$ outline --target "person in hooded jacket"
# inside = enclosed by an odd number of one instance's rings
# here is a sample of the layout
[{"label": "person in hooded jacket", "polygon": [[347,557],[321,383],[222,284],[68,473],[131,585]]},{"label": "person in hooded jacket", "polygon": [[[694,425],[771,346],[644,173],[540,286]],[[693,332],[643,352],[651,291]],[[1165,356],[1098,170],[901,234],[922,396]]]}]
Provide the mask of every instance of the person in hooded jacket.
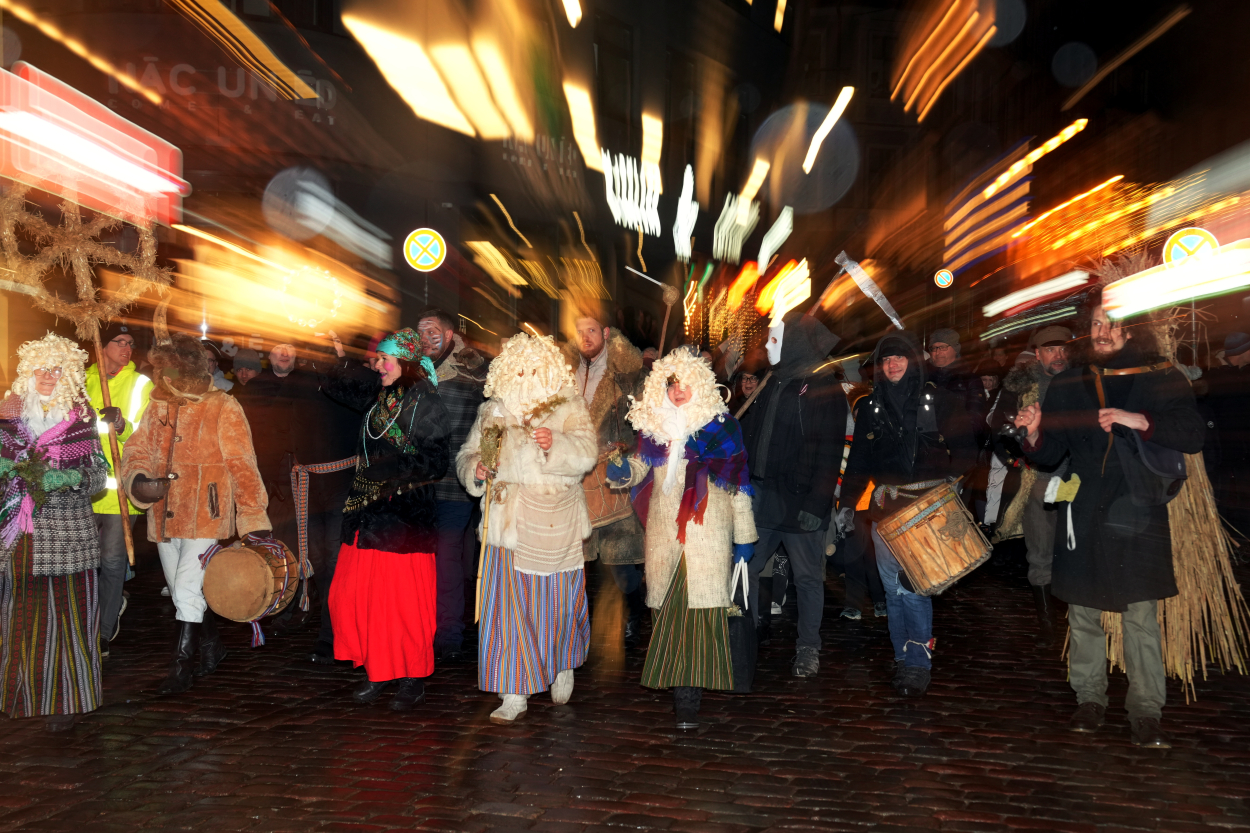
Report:
[{"label": "person in hooded jacket", "polygon": [[772,372],[741,421],[750,464],[751,483],[755,495],[754,514],[759,536],[755,558],[750,562],[749,605],[758,626],[766,624],[771,605],[760,603],[760,575],[767,560],[784,544],[797,592],[798,628],[794,676],[813,677],[819,670],[820,629],[824,605],[825,530],[829,528],[845,439],[847,404],[833,365],[826,358],[840,340],[822,324],[799,310],[792,310],[768,331],[766,349]]},{"label": "person in hooded jacket", "polygon": [[920,696],[928,689],[936,640],[932,632],[932,598],[916,594],[896,558],[877,531],[877,524],[944,480],[964,475],[975,463],[975,441],[964,409],[965,397],[927,382],[923,354],[916,338],[906,331],[887,334],[878,344],[873,355],[876,385],[870,398],[861,405],[840,498],[839,525],[850,528],[855,507],[871,480],[875,486],[868,508],[879,570],[885,590],[890,635],[894,650],[895,669],[894,686],[903,696]]}]

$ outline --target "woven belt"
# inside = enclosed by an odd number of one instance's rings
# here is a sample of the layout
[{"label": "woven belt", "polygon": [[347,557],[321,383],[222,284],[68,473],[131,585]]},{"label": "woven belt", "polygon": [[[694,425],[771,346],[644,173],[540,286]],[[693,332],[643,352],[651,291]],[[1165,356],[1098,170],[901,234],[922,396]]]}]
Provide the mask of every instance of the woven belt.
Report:
[{"label": "woven belt", "polygon": [[900,495],[906,499],[914,499],[919,497],[925,492],[946,482],[944,479],[938,479],[902,485],[888,485],[884,484],[877,487],[873,494],[873,499],[878,507],[884,507],[884,499],[888,495],[891,500],[897,499]]}]

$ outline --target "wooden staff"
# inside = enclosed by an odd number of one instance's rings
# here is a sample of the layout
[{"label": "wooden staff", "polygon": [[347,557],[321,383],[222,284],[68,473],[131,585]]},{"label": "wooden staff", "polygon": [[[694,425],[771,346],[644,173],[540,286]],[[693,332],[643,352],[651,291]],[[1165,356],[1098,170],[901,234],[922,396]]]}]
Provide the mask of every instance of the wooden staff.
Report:
[{"label": "wooden staff", "polygon": [[679,292],[671,286],[665,285],[663,289],[663,299],[666,305],[666,312],[664,317],[658,351],[661,357],[664,355],[664,344],[672,307],[680,298]]},{"label": "wooden staff", "polygon": [[485,508],[483,514],[483,520],[482,539],[479,554],[476,590],[475,623],[480,622],[482,599],[482,578],[484,571],[484,555],[487,544],[489,525],[490,508],[492,497],[493,477],[489,477],[486,484],[485,499]]},{"label": "wooden staff", "polygon": [[[127,498],[120,475],[121,452],[113,422],[106,422],[108,429],[109,445],[112,456],[114,475],[117,483],[116,492],[122,523],[123,533],[129,565],[133,567],[135,563],[133,539]],[[98,321],[92,335],[97,359],[97,368],[100,378],[103,407],[108,408],[112,407],[102,345],[100,338]]]}]

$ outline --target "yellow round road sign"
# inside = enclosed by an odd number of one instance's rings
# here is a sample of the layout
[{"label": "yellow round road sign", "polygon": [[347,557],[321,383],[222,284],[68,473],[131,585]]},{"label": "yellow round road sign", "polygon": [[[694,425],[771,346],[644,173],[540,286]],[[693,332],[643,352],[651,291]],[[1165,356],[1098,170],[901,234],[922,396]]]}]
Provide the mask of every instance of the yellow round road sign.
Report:
[{"label": "yellow round road sign", "polygon": [[934,277],[935,284],[941,288],[948,288],[953,284],[954,278],[953,274],[949,270],[943,269],[937,272]]},{"label": "yellow round road sign", "polygon": [[404,256],[411,267],[421,272],[429,272],[435,270],[444,262],[446,255],[446,245],[444,239],[437,231],[427,228],[423,228],[413,231],[406,239],[404,245]]},{"label": "yellow round road sign", "polygon": [[1219,244],[1213,234],[1202,228],[1191,227],[1180,230],[1172,234],[1164,244],[1163,253],[1163,260],[1168,266],[1176,265],[1191,257],[1199,257],[1210,254],[1219,248]]}]

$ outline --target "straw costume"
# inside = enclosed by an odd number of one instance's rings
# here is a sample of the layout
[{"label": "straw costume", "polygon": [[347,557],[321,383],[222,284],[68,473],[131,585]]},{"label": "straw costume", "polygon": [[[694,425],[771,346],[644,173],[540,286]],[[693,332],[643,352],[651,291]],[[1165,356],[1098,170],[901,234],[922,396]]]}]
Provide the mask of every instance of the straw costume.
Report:
[{"label": "straw costume", "polygon": [[[728,610],[732,604],[730,586],[733,557],[749,560],[758,536],[753,518],[746,448],[738,422],[729,412],[708,362],[686,350],[677,350],[657,362],[646,382],[642,398],[632,406],[628,417],[640,434],[638,448],[625,465],[610,467],[609,476],[632,487],[631,494],[639,518],[644,520],[648,606],[657,610],[653,634],[642,673],[642,685],[653,688],[673,688],[679,728],[693,728],[703,689],[731,690],[734,686],[728,635]],[[689,388],[691,399],[680,406],[673,402],[670,387]]]},{"label": "straw costume", "polygon": [[[485,389],[486,400],[456,460],[458,477],[472,496],[482,497],[483,523],[478,532],[486,547],[480,568],[479,688],[501,694],[505,703],[490,716],[493,722],[509,723],[524,713],[528,696],[551,688],[553,702],[566,703],[573,688],[573,670],[585,662],[590,636],[584,577],[582,543],[591,530],[581,479],[597,462],[597,439],[584,401],[576,391],[568,365],[550,337],[536,338],[520,333],[507,340],[500,355],[490,364]],[[489,469],[487,480],[478,480],[478,463]],[[549,447],[545,449],[538,442],[549,433]]]},{"label": "straw costume", "polygon": [[[96,415],[88,403],[84,385],[85,353],[69,340],[50,333],[42,339],[25,343],[19,350],[15,382],[0,407],[0,706],[10,717],[49,716],[48,728],[55,730],[72,727],[72,715],[96,710],[101,700],[98,591],[99,549],[90,496],[102,488],[109,473],[95,427]],[[51,395],[39,395],[35,370],[61,372]]]}]

